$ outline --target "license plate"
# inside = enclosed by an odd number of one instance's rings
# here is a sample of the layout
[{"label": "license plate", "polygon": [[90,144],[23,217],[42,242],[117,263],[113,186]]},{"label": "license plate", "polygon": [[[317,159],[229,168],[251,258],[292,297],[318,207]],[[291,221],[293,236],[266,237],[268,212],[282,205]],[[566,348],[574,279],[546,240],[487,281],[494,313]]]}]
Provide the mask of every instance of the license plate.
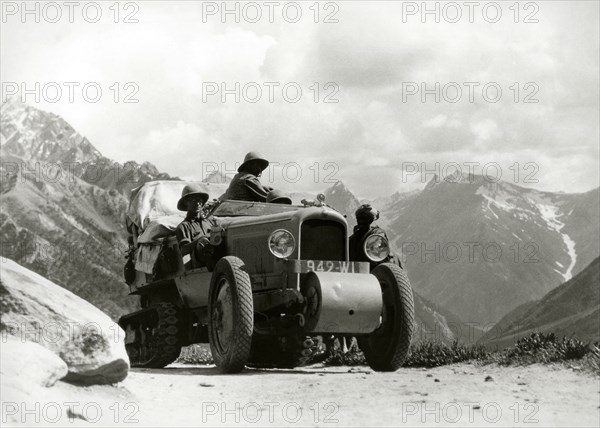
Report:
[{"label": "license plate", "polygon": [[311,260],[301,260],[301,272],[330,272],[353,273],[363,273],[359,262],[335,261]]}]

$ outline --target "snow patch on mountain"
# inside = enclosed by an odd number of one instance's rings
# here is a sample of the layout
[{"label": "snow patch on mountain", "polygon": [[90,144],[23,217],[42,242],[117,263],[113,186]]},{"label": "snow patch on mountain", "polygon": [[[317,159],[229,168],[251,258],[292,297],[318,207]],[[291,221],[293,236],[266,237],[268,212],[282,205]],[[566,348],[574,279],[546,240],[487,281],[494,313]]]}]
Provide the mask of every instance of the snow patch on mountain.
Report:
[{"label": "snow patch on mountain", "polygon": [[[522,221],[532,221],[539,226],[546,227],[550,230],[559,233],[565,245],[570,261],[569,266],[561,274],[566,281],[572,278],[572,272],[577,260],[574,240],[567,234],[561,231],[566,224],[559,219],[564,216],[560,211],[560,207],[547,194],[533,190],[521,194],[513,187],[507,184],[488,183],[478,187],[476,194],[483,197],[482,208],[490,213],[495,219],[499,220],[498,209],[511,214]],[[539,224],[536,219],[544,220]]]},{"label": "snow patch on mountain", "polygon": [[564,276],[566,281],[567,280],[571,279],[573,276],[572,272],[577,260],[577,255],[575,249],[575,243],[568,235],[563,233],[562,235],[564,241],[567,246],[569,255],[571,259],[571,263],[568,268]]},{"label": "snow patch on mountain", "polygon": [[[487,208],[491,210],[490,206],[491,204],[505,211],[509,212],[515,210],[517,207],[510,201],[514,197],[504,189],[499,187],[493,190],[489,187],[491,186],[483,185],[477,189],[476,194],[483,196],[487,203]],[[493,211],[491,212],[496,215]]]},{"label": "snow patch on mountain", "polygon": [[577,260],[577,255],[575,249],[575,243],[570,236],[565,233],[561,232],[565,225],[566,224],[558,219],[563,216],[559,212],[559,207],[555,205],[548,199],[539,196],[537,199],[529,198],[530,201],[536,205],[542,217],[545,221],[549,229],[554,230],[560,234],[567,249],[567,251],[571,261],[565,272],[562,274],[566,282],[573,277],[572,272]]},{"label": "snow patch on mountain", "polygon": [[512,213],[513,216],[523,221],[529,220],[534,212],[519,204],[521,198],[519,192],[506,183],[499,184],[497,183],[488,183],[478,187],[475,194],[483,197],[482,207],[484,211],[489,211],[496,219],[500,219],[496,211],[494,211],[494,207],[508,213]]}]

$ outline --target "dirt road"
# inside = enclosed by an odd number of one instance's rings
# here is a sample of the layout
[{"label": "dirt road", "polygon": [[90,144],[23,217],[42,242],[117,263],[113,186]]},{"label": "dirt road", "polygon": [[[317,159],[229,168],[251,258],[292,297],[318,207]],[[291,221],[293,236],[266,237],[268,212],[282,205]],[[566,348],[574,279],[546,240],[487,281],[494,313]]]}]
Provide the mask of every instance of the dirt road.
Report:
[{"label": "dirt road", "polygon": [[[236,425],[311,426],[487,426],[600,426],[600,383],[597,377],[561,367],[535,366],[515,368],[458,364],[434,369],[402,369],[394,373],[376,373],[365,367],[360,368],[315,366],[294,370],[247,370],[237,375],[219,375],[213,366],[173,366],[160,370],[133,369],[126,380],[117,387],[96,387],[83,389],[60,383],[48,398],[63,408],[61,418],[54,422],[49,420],[49,407],[41,421],[49,426],[108,425],[135,426],[232,426]],[[69,411],[60,403],[75,402],[78,406]]]}]

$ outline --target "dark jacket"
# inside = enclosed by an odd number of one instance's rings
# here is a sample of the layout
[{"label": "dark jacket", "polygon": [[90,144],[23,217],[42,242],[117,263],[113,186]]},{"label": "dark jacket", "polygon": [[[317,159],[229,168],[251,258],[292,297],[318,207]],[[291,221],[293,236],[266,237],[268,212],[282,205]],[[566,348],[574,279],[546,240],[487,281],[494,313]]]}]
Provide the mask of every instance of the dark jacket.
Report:
[{"label": "dark jacket", "polygon": [[240,172],[234,176],[225,195],[224,199],[235,200],[240,200],[258,202],[265,202],[267,194],[273,189],[271,187],[262,185],[256,176],[247,172]]},{"label": "dark jacket", "polygon": [[185,220],[178,225],[176,229],[176,236],[179,246],[181,247],[194,241],[194,239],[201,235],[205,235],[205,231],[202,225],[202,220],[198,218],[194,217],[187,216]]}]

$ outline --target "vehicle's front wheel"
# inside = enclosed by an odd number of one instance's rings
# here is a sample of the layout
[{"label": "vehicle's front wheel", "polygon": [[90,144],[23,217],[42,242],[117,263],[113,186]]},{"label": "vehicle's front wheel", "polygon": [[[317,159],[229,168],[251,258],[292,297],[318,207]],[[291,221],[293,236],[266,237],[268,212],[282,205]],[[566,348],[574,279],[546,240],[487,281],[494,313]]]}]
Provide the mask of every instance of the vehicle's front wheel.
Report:
[{"label": "vehicle's front wheel", "polygon": [[388,262],[377,266],[371,272],[378,280],[382,289],[383,303],[382,320],[379,328],[372,333],[358,338],[359,345],[363,352],[366,360],[370,367],[377,371],[396,371],[407,356],[414,329],[414,306],[412,289],[405,271],[396,265]]},{"label": "vehicle's front wheel", "polygon": [[251,348],[253,328],[253,302],[252,289],[249,275],[244,269],[244,263],[239,258],[232,256],[227,256],[218,261],[213,272],[210,286],[208,307],[209,319],[209,338],[212,355],[215,363],[222,373],[237,373],[243,369],[249,357]]}]

